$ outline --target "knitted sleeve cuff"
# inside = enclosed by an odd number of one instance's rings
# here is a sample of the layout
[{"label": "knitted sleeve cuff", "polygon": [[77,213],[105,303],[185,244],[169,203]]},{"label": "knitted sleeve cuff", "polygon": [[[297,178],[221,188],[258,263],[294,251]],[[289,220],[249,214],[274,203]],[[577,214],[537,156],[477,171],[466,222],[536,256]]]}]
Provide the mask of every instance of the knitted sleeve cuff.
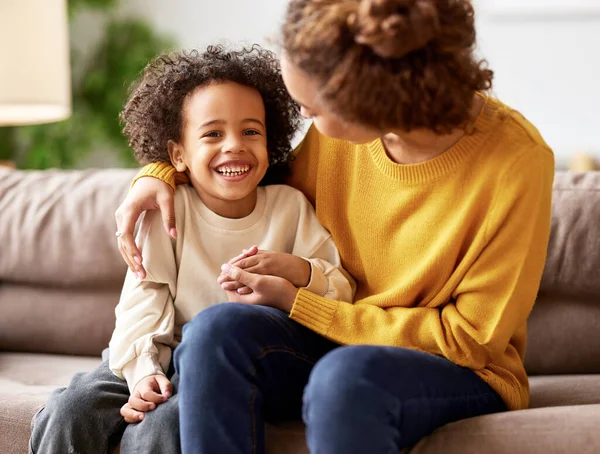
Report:
[{"label": "knitted sleeve cuff", "polygon": [[318,296],[311,292],[305,289],[300,289],[297,293],[296,299],[289,317],[296,321],[314,331],[322,335],[326,335],[329,329],[340,302]]},{"label": "knitted sleeve cuff", "polygon": [[175,190],[177,184],[184,184],[190,182],[186,174],[177,172],[170,162],[156,162],[155,163],[151,163],[145,166],[138,172],[131,185],[132,187],[140,178],[147,177],[154,177],[170,185]]}]

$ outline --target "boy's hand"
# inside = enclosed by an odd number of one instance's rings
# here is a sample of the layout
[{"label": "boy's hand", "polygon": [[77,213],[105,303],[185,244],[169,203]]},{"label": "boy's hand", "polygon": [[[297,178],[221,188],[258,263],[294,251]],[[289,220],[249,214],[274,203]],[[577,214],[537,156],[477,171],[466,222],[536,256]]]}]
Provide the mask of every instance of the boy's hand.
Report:
[{"label": "boy's hand", "polygon": [[[293,306],[298,289],[286,279],[277,276],[256,274],[248,272],[236,266],[227,265],[222,265],[222,272],[230,279],[250,290],[242,293],[238,290],[237,292],[227,292],[230,302],[238,302],[248,304],[270,306],[282,310],[286,312],[290,312]],[[228,283],[224,282],[221,287]]]},{"label": "boy's hand", "polygon": [[[269,275],[284,278],[298,288],[307,286],[310,280],[311,274],[311,266],[308,261],[300,257],[290,254],[278,252],[259,250],[256,246],[252,246],[250,249],[246,250],[239,256],[229,261],[228,264],[236,266],[252,274]],[[218,281],[226,291],[232,291],[237,290],[235,283],[229,283],[226,277],[223,275],[219,277]]]},{"label": "boy's hand", "polygon": [[172,394],[172,385],[168,378],[163,375],[158,374],[145,377],[138,382],[135,386],[133,392],[130,396],[128,402],[122,407],[120,412],[127,423],[136,423],[142,421],[144,417],[144,413],[155,409],[157,405],[166,402]]},{"label": "boy's hand", "polygon": [[[229,302],[234,302],[236,299],[238,294],[246,295],[252,292],[252,290],[240,283],[233,280],[223,273],[221,273],[217,280],[218,282],[226,292]],[[247,249],[243,249],[241,254],[227,261],[229,265],[236,263],[242,259],[254,255],[258,252],[258,247],[254,245]],[[226,286],[222,285],[227,282]]]}]

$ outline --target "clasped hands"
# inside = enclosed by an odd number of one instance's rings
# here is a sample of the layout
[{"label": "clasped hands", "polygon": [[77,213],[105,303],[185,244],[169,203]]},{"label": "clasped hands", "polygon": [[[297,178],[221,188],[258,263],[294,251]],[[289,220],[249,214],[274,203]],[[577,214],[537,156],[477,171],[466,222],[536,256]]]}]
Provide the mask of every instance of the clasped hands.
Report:
[{"label": "clasped hands", "polygon": [[229,302],[270,306],[288,312],[292,309],[298,288],[307,286],[311,276],[311,265],[307,260],[291,254],[261,250],[256,246],[252,246],[248,249],[244,249],[241,254],[233,258],[221,267],[221,274],[217,280],[227,295]]}]

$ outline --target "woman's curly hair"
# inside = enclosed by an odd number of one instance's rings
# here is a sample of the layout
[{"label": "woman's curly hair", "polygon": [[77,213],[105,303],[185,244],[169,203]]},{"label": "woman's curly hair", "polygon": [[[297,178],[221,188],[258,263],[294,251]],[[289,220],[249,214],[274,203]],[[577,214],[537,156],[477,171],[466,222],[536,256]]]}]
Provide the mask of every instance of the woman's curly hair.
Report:
[{"label": "woman's curly hair", "polygon": [[493,74],[474,53],[476,37],[473,8],[470,0],[290,0],[283,29],[283,48],[288,59],[320,83],[320,94],[329,109],[346,121],[356,122],[382,130],[400,129],[407,131],[423,127],[444,134],[468,122],[475,92],[491,89]]},{"label": "woman's curly hair", "polygon": [[289,170],[288,165],[292,150],[291,141],[301,124],[299,108],[289,95],[282,80],[279,62],[273,53],[255,45],[237,50],[230,50],[220,46],[210,46],[202,53],[195,50],[169,53],[158,56],[146,66],[140,78],[132,84],[127,102],[119,117],[124,125],[123,132],[141,165],[161,161],[170,162],[167,145],[169,140],[180,141],[185,120],[183,110],[185,99],[197,88],[214,83],[231,82],[254,88],[261,94],[265,106],[267,147],[269,156],[269,168],[261,184],[280,183]]}]

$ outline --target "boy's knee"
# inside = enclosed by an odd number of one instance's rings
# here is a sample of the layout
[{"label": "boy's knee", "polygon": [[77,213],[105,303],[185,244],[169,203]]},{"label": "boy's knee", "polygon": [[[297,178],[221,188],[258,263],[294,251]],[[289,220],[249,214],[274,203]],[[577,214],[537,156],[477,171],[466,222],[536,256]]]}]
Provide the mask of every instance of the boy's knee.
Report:
[{"label": "boy's knee", "polygon": [[31,427],[31,443],[33,447],[43,438],[57,436],[61,433],[75,430],[78,425],[85,419],[80,416],[94,410],[85,408],[84,402],[90,402],[90,396],[85,394],[82,390],[78,389],[61,388],[54,391],[42,409],[32,418]]},{"label": "boy's knee", "polygon": [[213,349],[217,345],[221,346],[229,342],[244,338],[248,331],[256,328],[256,323],[258,318],[263,316],[261,308],[254,306],[238,303],[222,303],[210,307],[201,312],[183,327],[183,334],[182,345],[186,344],[200,349],[205,344],[209,346]]},{"label": "boy's knee", "polygon": [[155,410],[145,413],[144,418],[140,423],[132,424],[128,425],[121,440],[121,452],[143,452],[148,454],[171,453],[180,452],[179,445],[179,415],[177,401],[177,396],[173,396],[170,400],[165,403],[158,406]]},{"label": "boy's knee", "polygon": [[76,390],[65,388],[61,388],[54,391],[46,402],[45,406],[38,414],[35,419],[37,421],[44,421],[51,418],[60,424],[66,424],[71,420],[76,419],[81,409],[81,405],[78,405],[85,394]]},{"label": "boy's knee", "polygon": [[218,364],[222,362],[223,352],[235,352],[235,357],[244,357],[245,353],[255,350],[257,339],[264,337],[264,333],[273,329],[274,324],[273,317],[288,318],[280,311],[269,307],[248,305],[240,303],[222,303],[210,307],[201,312],[191,321],[184,325],[181,344],[174,350],[174,358],[176,369],[181,374],[182,367],[202,363]]},{"label": "boy's knee", "polygon": [[65,434],[71,433],[77,429],[77,423],[82,420],[81,416],[75,407],[73,401],[69,400],[64,394],[65,388],[55,391],[44,407],[33,416],[31,423],[30,446],[30,452],[39,453],[41,445],[48,446],[54,446],[58,440],[62,440]]}]

